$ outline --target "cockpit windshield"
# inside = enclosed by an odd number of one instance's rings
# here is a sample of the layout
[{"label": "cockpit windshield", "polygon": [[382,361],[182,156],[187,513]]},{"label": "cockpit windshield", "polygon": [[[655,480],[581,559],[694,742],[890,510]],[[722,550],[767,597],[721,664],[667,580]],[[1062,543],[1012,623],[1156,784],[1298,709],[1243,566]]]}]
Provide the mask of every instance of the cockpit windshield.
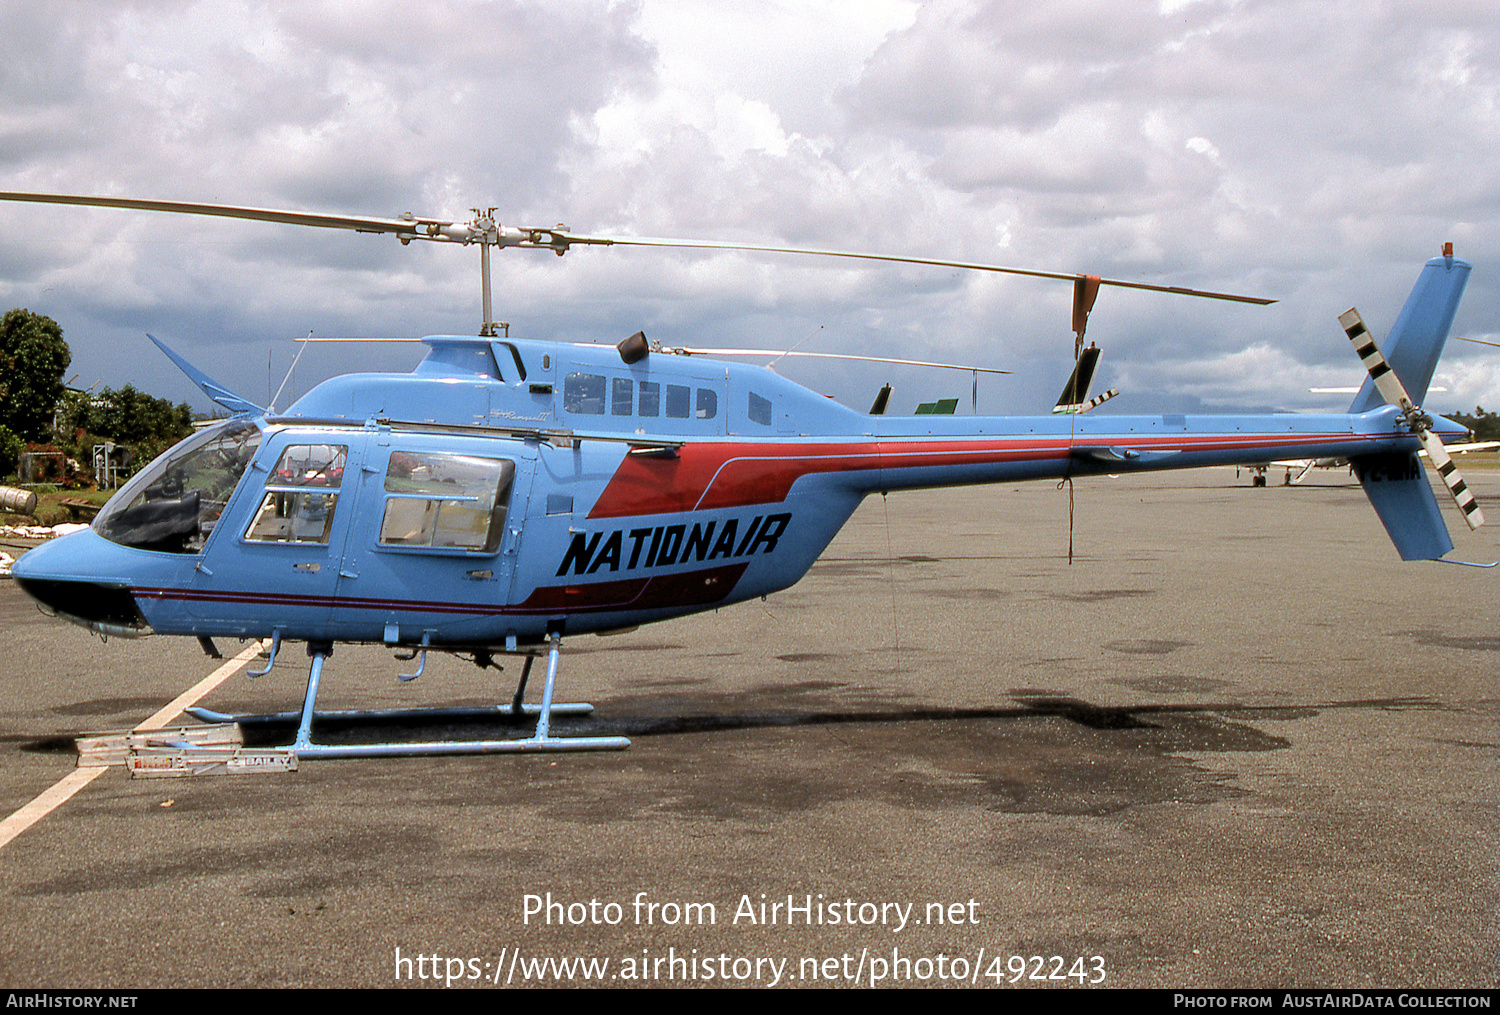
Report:
[{"label": "cockpit windshield", "polygon": [[203,547],[255,453],[262,435],[255,423],[240,418],[209,427],[175,447],[148,466],[115,495],[93,522],[93,529],[104,538],[130,547],[172,553],[198,553]]}]

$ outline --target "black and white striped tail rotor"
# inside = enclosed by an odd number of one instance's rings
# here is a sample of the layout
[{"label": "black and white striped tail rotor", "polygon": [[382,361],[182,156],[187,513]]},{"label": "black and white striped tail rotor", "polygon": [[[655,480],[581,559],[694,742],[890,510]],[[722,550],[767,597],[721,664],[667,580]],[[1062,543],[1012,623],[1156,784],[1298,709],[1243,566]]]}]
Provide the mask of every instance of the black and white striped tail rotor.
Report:
[{"label": "black and white striped tail rotor", "polygon": [[1445,483],[1471,530],[1476,529],[1485,522],[1481,509],[1440,439],[1428,429],[1417,432],[1432,462]]},{"label": "black and white striped tail rotor", "polygon": [[1470,529],[1474,530],[1484,523],[1482,511],[1441,440],[1432,430],[1432,418],[1414,404],[1399,378],[1377,346],[1357,310],[1351,309],[1338,317],[1377,389],[1386,402],[1399,408],[1403,418],[1420,442],[1445,484]]}]

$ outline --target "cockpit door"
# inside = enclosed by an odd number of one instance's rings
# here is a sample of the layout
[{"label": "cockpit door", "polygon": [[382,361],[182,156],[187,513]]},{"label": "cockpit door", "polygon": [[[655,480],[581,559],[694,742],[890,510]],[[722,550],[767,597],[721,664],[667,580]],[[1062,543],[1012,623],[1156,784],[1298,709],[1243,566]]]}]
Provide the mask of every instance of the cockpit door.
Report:
[{"label": "cockpit door", "polygon": [[196,574],[189,610],[224,632],[261,637],[279,630],[291,638],[323,638],[345,560],[347,538],[357,501],[363,434],[356,430],[324,433],[284,432],[269,434],[205,549]]}]

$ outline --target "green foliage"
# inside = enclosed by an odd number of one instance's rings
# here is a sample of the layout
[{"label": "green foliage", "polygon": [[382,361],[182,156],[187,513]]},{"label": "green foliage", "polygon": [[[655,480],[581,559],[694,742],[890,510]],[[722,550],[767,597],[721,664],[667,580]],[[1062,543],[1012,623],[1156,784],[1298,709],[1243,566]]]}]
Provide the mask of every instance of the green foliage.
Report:
[{"label": "green foliage", "polygon": [[156,398],[127,384],[118,390],[106,388],[97,393],[68,393],[62,415],[63,427],[69,430],[81,430],[122,443],[136,444],[150,442],[174,443],[192,432],[192,411],[186,403],[174,404],[165,399]]},{"label": "green foliage", "polygon": [[0,423],[16,435],[26,440],[45,440],[50,432],[54,409],[64,389],[64,374],[72,358],[59,325],[48,317],[22,309],[12,309],[0,321]]},{"label": "green foliage", "polygon": [[147,462],[178,441],[192,433],[192,411],[186,403],[174,404],[167,400],[151,396],[128,384],[118,390],[106,388],[98,393],[67,392],[61,412],[61,430],[70,435],[84,433],[86,440],[78,442],[80,454],[92,450],[82,445],[95,443],[93,437],[129,446],[136,464]]},{"label": "green foliage", "polygon": [[24,309],[12,309],[0,321],[0,477],[14,472],[26,442],[46,443],[53,440],[53,422],[57,422],[56,443],[86,467],[94,444],[110,440],[131,450],[128,458],[138,464],[147,462],[192,432],[191,407],[151,396],[127,384],[119,390],[104,389],[100,394],[66,392],[63,379],[72,357],[57,322]]},{"label": "green foliage", "polygon": [[1500,440],[1500,413],[1494,413],[1488,412],[1481,407],[1476,406],[1474,415],[1455,413],[1447,414],[1449,418],[1473,430],[1475,434],[1475,440],[1480,441]]},{"label": "green foliage", "polygon": [[5,426],[0,425],[0,477],[6,477],[15,473],[18,465],[20,455],[25,451],[25,442]]}]

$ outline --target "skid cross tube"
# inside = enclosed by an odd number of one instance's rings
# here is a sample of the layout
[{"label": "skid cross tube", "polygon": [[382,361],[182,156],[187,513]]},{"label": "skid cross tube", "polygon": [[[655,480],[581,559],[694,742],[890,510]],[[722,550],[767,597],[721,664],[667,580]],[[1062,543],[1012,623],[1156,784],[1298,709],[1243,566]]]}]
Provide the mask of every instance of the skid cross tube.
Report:
[{"label": "skid cross tube", "polygon": [[416,672],[409,674],[397,674],[398,680],[408,682],[418,679],[425,671],[428,649],[430,642],[431,630],[423,633],[420,649],[420,661]]},{"label": "skid cross tube", "polygon": [[306,693],[302,710],[298,729],[293,746],[294,752],[311,746],[310,735],[315,703],[323,666],[332,651],[331,646],[309,645],[309,652],[312,657]]},{"label": "skid cross tube", "polygon": [[274,667],[281,643],[281,630],[278,628],[273,631],[267,666],[261,670],[247,670],[246,675],[251,678],[257,678],[268,674]]}]

